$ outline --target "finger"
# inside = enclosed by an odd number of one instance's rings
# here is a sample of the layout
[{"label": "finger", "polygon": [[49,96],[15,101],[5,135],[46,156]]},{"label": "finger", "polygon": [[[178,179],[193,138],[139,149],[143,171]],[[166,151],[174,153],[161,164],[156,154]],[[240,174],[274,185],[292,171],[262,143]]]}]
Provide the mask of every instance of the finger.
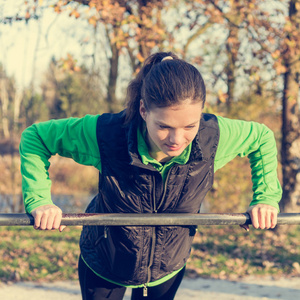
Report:
[{"label": "finger", "polygon": [[263,229],[265,229],[265,223],[266,213],[264,209],[260,208],[258,211],[258,224],[259,222],[258,228]]},{"label": "finger", "polygon": [[277,215],[278,215],[277,211],[275,212],[271,215],[271,228],[275,228],[277,224]]},{"label": "finger", "polygon": [[39,212],[33,214],[34,218],[34,229],[39,229],[40,227],[41,222],[41,218],[42,214]]},{"label": "finger", "polygon": [[246,224],[242,225],[239,226],[244,229],[248,232],[249,230],[249,226]]},{"label": "finger", "polygon": [[68,226],[63,225],[62,224],[59,228],[59,231],[61,232]]},{"label": "finger", "polygon": [[50,214],[48,216],[46,224],[46,229],[49,230],[55,229],[54,226],[54,222],[55,216],[54,214],[50,212]]},{"label": "finger", "polygon": [[42,218],[41,216],[40,227],[38,227],[42,230],[45,230],[47,227],[48,215],[47,213],[43,213]]},{"label": "finger", "polygon": [[250,213],[251,220],[252,226],[256,229],[260,228],[259,227],[258,214],[258,213],[257,209],[253,209]]},{"label": "finger", "polygon": [[53,229],[59,229],[60,227],[60,225],[62,217],[62,213],[60,212],[58,212],[55,216],[53,223]]},{"label": "finger", "polygon": [[271,213],[268,209],[265,214],[265,229],[269,229],[271,226]]}]

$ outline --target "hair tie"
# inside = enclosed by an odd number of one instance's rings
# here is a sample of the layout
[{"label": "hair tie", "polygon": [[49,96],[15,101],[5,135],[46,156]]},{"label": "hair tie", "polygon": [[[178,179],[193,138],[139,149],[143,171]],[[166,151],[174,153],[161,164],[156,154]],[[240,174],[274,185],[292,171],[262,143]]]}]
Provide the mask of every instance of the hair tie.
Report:
[{"label": "hair tie", "polygon": [[165,57],[160,61],[162,62],[166,60],[173,60],[173,57],[171,56],[167,56]]}]

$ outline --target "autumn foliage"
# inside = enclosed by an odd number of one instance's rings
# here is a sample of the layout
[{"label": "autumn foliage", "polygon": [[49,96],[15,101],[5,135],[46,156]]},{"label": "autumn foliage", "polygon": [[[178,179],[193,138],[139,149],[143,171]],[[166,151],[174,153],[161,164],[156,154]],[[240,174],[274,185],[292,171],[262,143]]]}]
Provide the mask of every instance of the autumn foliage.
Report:
[{"label": "autumn foliage", "polygon": [[[1,23],[10,26],[17,22],[34,22],[43,16],[40,11],[50,9],[56,13],[89,25],[89,29],[93,34],[90,39],[83,40],[82,44],[93,43],[94,52],[84,65],[78,64],[78,58],[69,54],[50,63],[47,77],[43,84],[43,95],[38,95],[32,86],[24,93],[16,93],[13,89],[13,79],[7,77],[4,69],[1,70],[0,82],[1,86],[1,115],[0,135],[8,138],[9,134],[17,137],[23,128],[33,122],[46,119],[49,110],[48,117],[65,117],[70,110],[75,117],[87,112],[78,100],[88,94],[87,107],[91,107],[91,112],[114,112],[122,109],[126,91],[125,86],[138,70],[147,56],[151,53],[162,50],[167,51],[171,50],[197,66],[204,76],[207,88],[207,111],[229,117],[248,119],[265,123],[274,130],[278,143],[280,167],[279,172],[283,184],[284,194],[281,209],[287,211],[298,211],[300,195],[299,154],[300,137],[299,86],[300,62],[300,0],[249,1],[241,0],[172,0],[166,1],[128,0],[85,0],[79,1],[47,0],[39,1],[26,1],[16,16],[4,16]],[[217,179],[212,192],[212,203],[223,201],[226,196],[246,204],[251,197],[251,190],[245,186],[249,179],[249,170],[235,162]],[[241,169],[242,174],[234,187],[228,180],[229,176],[224,174],[234,174]],[[230,186],[228,193],[222,191],[223,187]],[[123,75],[124,67],[130,75]]]}]

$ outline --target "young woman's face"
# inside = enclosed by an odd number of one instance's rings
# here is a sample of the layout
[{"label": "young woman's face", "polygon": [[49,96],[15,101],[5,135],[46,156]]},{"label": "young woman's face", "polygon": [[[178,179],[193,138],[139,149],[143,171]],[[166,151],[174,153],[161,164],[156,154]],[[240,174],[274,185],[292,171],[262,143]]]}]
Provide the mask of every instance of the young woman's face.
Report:
[{"label": "young woman's face", "polygon": [[160,107],[154,107],[149,111],[146,110],[142,99],[140,103],[140,113],[146,124],[147,128],[147,136],[149,147],[150,147],[149,152],[151,156],[159,161],[167,161],[172,157],[180,155],[184,150],[193,140],[198,132],[202,111],[202,103],[192,103],[189,99],[181,103],[170,107],[158,108]]}]

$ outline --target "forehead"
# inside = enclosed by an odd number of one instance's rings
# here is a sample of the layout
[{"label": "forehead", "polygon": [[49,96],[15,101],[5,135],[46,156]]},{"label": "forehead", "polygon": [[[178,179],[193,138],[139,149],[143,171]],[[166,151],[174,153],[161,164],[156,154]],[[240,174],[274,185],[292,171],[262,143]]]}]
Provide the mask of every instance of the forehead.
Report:
[{"label": "forehead", "polygon": [[158,123],[162,123],[169,126],[174,127],[183,127],[200,121],[202,110],[202,103],[200,102],[194,103],[189,101],[167,107],[154,107],[150,110],[149,115],[154,122]]}]

